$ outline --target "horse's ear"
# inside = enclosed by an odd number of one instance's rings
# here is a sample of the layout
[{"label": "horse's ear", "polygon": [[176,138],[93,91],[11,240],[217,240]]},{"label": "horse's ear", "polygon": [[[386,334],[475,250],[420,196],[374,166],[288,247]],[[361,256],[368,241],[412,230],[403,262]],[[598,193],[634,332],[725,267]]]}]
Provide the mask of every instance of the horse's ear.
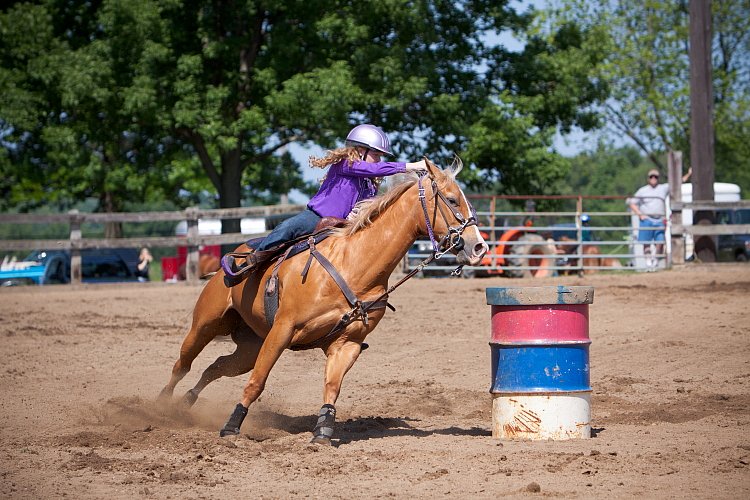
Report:
[{"label": "horse's ear", "polygon": [[424,158],[428,171],[428,172],[432,178],[436,178],[437,177],[439,172],[442,172],[442,169],[441,169],[425,156]]},{"label": "horse's ear", "polygon": [[454,154],[454,158],[452,163],[448,169],[451,176],[455,179],[463,168],[463,164],[462,161],[458,155]]}]

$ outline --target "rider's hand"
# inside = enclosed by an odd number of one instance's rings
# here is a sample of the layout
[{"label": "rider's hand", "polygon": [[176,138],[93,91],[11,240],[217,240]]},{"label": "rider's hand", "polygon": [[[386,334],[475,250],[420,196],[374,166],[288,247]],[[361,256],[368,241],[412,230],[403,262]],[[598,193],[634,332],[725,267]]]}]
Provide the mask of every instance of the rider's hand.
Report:
[{"label": "rider's hand", "polygon": [[427,166],[425,161],[424,159],[417,162],[412,162],[406,163],[406,171],[409,172],[427,171]]}]

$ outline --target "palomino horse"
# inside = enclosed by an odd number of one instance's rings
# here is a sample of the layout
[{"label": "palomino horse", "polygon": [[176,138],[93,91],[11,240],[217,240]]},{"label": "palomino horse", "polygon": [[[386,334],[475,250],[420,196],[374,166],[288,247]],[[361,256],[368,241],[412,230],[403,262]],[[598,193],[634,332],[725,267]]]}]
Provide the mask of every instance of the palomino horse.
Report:
[{"label": "palomino horse", "polygon": [[[244,282],[230,289],[223,284],[224,271],[220,270],[206,285],[194,308],[192,325],[184,340],[170,380],[160,394],[160,399],[171,397],[176,384],[187,374],[193,361],[209,342],[219,335],[230,335],[237,346],[232,354],[220,357],[204,371],[199,381],[183,398],[183,403],[190,407],[209,383],[223,376],[235,376],[252,371],[238,404],[221,432],[221,436],[238,434],[248,408],[262,393],[271,370],[285,349],[320,347],[326,355],[323,403],[312,442],[330,444],[335,416],[335,404],[339,395],[343,379],[360,354],[365,337],[375,329],[385,312],[384,301],[376,308],[364,312],[342,293],[343,289],[321,263],[309,260],[310,250],[300,256],[284,261],[278,269],[279,304],[274,319],[269,320],[264,312],[264,294],[262,287],[272,274],[273,266],[256,271]],[[477,227],[474,211],[455,179],[461,168],[461,164],[443,171],[427,160],[428,172],[425,177],[398,185],[384,195],[362,203],[354,219],[314,247],[331,263],[350,290],[362,302],[382,299],[388,287],[388,278],[418,236],[430,235],[436,250],[451,250],[461,265],[478,265],[488,248]],[[341,327],[342,318],[350,320]]]}]

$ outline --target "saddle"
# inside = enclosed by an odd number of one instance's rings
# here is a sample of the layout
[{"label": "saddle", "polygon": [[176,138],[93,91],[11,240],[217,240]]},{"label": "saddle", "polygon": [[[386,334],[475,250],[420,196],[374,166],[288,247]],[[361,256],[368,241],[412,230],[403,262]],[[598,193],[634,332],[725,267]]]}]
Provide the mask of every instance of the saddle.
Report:
[{"label": "saddle", "polygon": [[[238,252],[226,254],[222,259],[221,264],[225,272],[225,285],[231,287],[240,283],[256,269],[274,259],[276,260],[271,275],[266,282],[264,293],[264,311],[267,323],[272,327],[279,305],[278,271],[281,265],[285,260],[306,250],[311,251],[301,274],[304,283],[313,260],[319,262],[339,287],[348,302],[352,307],[327,334],[317,340],[304,344],[289,345],[290,350],[305,350],[324,346],[353,321],[361,319],[366,326],[368,322],[368,311],[387,307],[395,311],[394,307],[388,303],[388,293],[383,294],[374,301],[361,301],[354,293],[328,259],[317,251],[316,244],[327,238],[334,227],[340,227],[347,221],[332,217],[326,217],[320,221],[311,235],[301,237],[262,252]],[[246,242],[250,248],[256,248],[263,239],[258,238]],[[244,264],[238,265],[236,261],[238,258],[246,260]],[[362,350],[366,349],[368,344],[362,343]]]},{"label": "saddle", "polygon": [[[266,282],[264,298],[264,313],[268,324],[272,328],[279,305],[278,271],[282,263],[291,255],[293,250],[298,246],[304,249],[309,249],[309,255],[301,275],[304,283],[313,260],[317,261],[328,273],[341,290],[352,310],[344,314],[337,324],[325,335],[309,343],[292,345],[287,348],[295,351],[322,347],[337,336],[345,327],[357,319],[361,319],[366,326],[368,322],[368,311],[388,307],[395,311],[394,307],[388,302],[388,293],[384,293],[374,301],[363,301],[359,299],[329,260],[316,249],[316,243],[326,238],[329,233],[325,232],[319,240],[314,234],[308,238],[304,245],[298,244],[289,248],[277,259],[270,277]],[[368,347],[366,343],[362,343],[363,350]]]},{"label": "saddle", "polygon": [[324,217],[318,223],[312,233],[280,244],[267,250],[255,251],[262,241],[263,237],[248,240],[245,244],[254,251],[248,252],[231,252],[224,255],[221,260],[221,266],[225,273],[224,284],[229,288],[236,286],[242,282],[256,269],[263,266],[280,256],[285,255],[285,259],[307,250],[309,246],[308,239],[313,236],[315,243],[322,241],[329,236],[331,229],[343,226],[347,220],[335,217]]}]

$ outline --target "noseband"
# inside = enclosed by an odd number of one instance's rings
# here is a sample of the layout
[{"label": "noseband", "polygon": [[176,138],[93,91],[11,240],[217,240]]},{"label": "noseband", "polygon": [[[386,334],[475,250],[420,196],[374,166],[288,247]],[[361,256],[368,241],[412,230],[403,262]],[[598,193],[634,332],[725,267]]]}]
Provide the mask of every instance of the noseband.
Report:
[{"label": "noseband", "polygon": [[[424,213],[427,231],[433,247],[433,254],[426,263],[439,259],[448,252],[455,251],[460,251],[464,246],[464,241],[462,235],[466,228],[477,224],[476,213],[472,205],[467,201],[471,214],[467,219],[458,210],[454,210],[451,204],[445,196],[439,189],[435,180],[431,178],[431,186],[436,198],[435,204],[448,228],[448,233],[438,242],[435,236],[428,212],[426,196],[422,181],[429,174],[419,175],[419,199]],[[444,209],[446,208],[451,212],[453,217],[460,226],[452,226]],[[460,275],[463,266],[460,266],[450,274],[454,275]]]}]

